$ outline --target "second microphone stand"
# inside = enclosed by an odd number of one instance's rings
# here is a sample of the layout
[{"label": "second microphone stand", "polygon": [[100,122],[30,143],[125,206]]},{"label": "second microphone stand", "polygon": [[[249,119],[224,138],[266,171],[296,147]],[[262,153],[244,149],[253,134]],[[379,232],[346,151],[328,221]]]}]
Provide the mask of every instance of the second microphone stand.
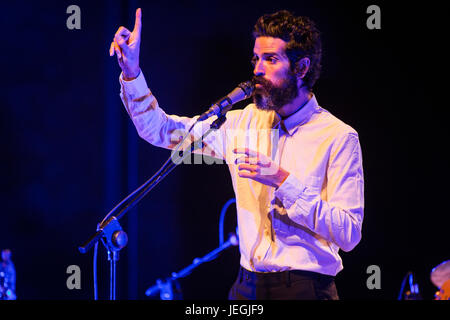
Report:
[{"label": "second microphone stand", "polygon": [[[189,275],[192,271],[203,263],[211,261],[216,258],[218,254],[232,246],[238,246],[238,239],[237,234],[231,233],[228,240],[215,249],[204,256],[200,258],[195,258],[192,264],[178,272],[172,272],[171,277],[166,278],[164,281],[159,278],[154,286],[148,288],[145,292],[146,296],[151,296],[157,294],[159,291],[161,300],[181,300],[182,296],[181,289],[177,281],[178,279],[183,278]],[[174,293],[174,291],[174,284],[176,289]]]}]

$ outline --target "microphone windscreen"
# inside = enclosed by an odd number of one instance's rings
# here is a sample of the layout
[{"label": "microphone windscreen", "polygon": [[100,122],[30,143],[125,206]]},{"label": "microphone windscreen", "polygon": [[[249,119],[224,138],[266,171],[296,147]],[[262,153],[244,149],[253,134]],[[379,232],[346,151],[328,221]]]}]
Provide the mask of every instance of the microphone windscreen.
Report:
[{"label": "microphone windscreen", "polygon": [[247,81],[239,84],[238,87],[233,90],[228,96],[231,100],[233,104],[245,99],[249,98],[252,94],[254,89],[254,85],[251,81]]}]

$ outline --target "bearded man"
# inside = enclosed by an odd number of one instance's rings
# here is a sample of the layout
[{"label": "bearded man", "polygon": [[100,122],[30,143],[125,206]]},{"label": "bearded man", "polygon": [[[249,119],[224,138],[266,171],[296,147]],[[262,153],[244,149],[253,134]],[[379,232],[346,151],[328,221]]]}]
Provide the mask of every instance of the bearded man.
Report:
[{"label": "bearded man", "polygon": [[[243,109],[229,111],[226,115],[227,120],[205,143],[202,152],[227,161],[236,197],[240,259],[239,274],[229,293],[229,299],[339,299],[334,278],[344,267],[338,250],[351,251],[360,242],[364,207],[364,184],[361,149],[357,132],[320,106],[312,90],[320,72],[322,55],[320,34],[311,19],[283,10],[259,17],[253,30],[254,44],[252,64],[254,89],[253,102]],[[122,101],[140,136],[153,145],[173,150],[199,117],[167,116],[148,87],[139,65],[139,48],[141,39],[142,13],[138,8],[134,30],[130,31],[123,27],[119,28],[110,47],[110,56],[116,54],[122,72],[120,77]],[[213,121],[214,116],[194,127],[192,135],[199,138]]]}]

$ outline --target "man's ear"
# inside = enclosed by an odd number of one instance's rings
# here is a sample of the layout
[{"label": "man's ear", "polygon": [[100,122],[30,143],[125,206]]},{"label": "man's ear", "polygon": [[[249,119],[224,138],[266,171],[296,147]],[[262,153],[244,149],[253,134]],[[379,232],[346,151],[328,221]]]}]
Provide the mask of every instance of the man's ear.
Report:
[{"label": "man's ear", "polygon": [[307,57],[305,57],[301,59],[296,63],[296,69],[295,69],[297,77],[297,79],[303,79],[307,72],[308,72],[310,65],[310,59]]}]

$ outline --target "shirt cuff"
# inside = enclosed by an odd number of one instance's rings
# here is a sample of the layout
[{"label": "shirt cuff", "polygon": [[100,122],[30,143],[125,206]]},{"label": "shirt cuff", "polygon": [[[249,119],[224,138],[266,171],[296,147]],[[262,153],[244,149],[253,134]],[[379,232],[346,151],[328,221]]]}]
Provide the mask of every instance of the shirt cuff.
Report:
[{"label": "shirt cuff", "polygon": [[290,208],[297,200],[306,189],[306,188],[293,174],[289,174],[285,181],[281,184],[279,188],[274,191],[274,196],[281,200],[283,204],[286,209]]},{"label": "shirt cuff", "polygon": [[141,97],[146,96],[149,92],[148,86],[142,71],[141,70],[139,74],[135,79],[128,81],[124,80],[123,77],[123,73],[120,74],[119,79],[120,82],[122,87],[123,92],[124,92],[132,99],[140,98]]}]

